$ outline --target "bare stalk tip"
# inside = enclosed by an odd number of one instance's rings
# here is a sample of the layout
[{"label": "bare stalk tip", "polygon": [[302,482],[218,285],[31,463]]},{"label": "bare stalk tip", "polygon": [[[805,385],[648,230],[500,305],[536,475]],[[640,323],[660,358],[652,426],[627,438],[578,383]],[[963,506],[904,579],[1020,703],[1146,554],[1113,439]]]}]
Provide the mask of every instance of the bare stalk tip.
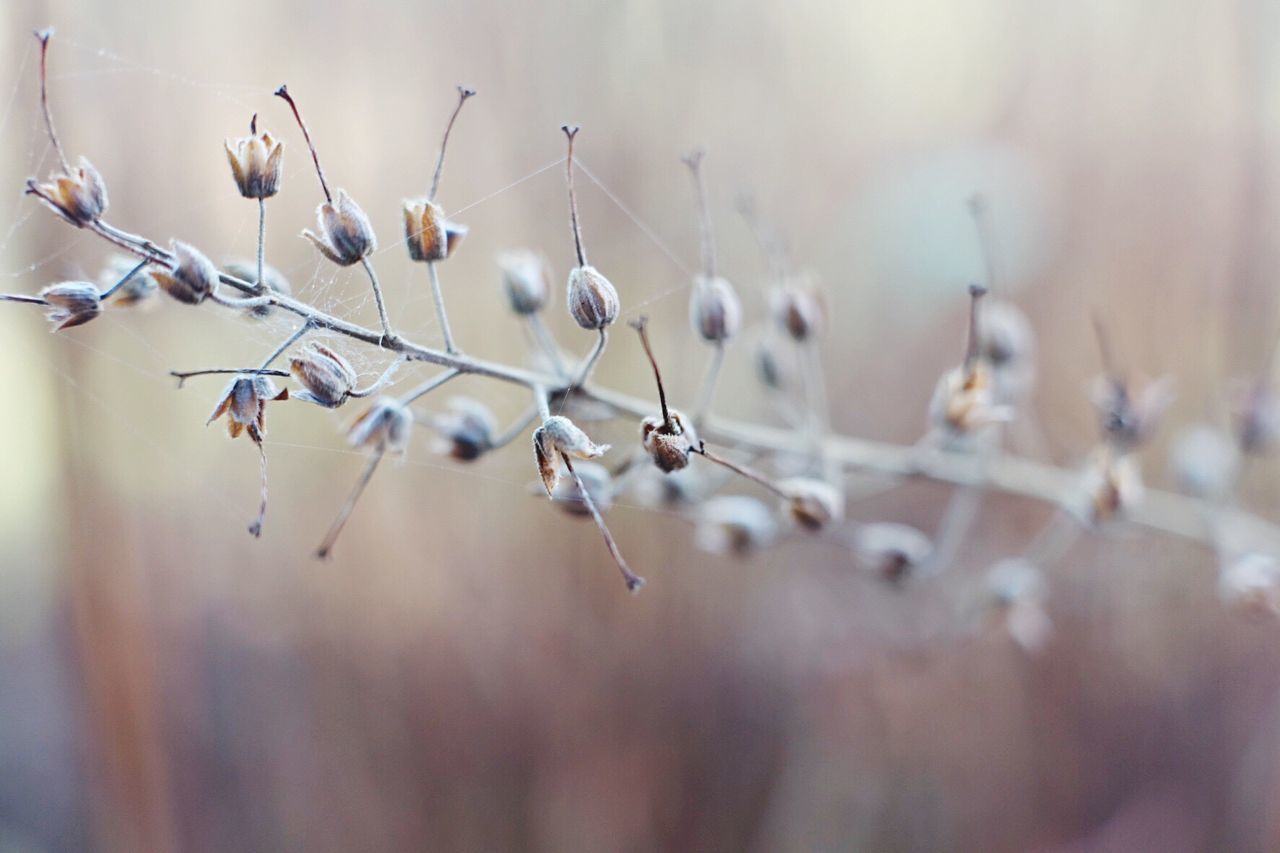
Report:
[{"label": "bare stalk tip", "polygon": [[60,164],[64,172],[69,175],[71,170],[54,125],[48,100],[48,73],[47,66],[49,41],[54,34],[54,30],[51,26],[33,32],[41,45],[40,68],[40,83],[41,105],[46,128],[51,142],[58,156]]},{"label": "bare stalk tip", "polygon": [[652,350],[647,332],[648,316],[642,315],[629,323],[635,329],[639,335],[641,342],[652,368],[657,386],[664,424],[664,428],[668,430],[672,429],[672,420],[666,400],[665,392],[658,364]]},{"label": "bare stalk tip", "polygon": [[429,194],[427,199],[434,201],[438,191],[440,181],[442,177],[445,153],[446,147],[454,124],[463,106],[468,99],[476,95],[475,90],[460,85],[456,87],[459,94],[459,100],[451,114],[442,137],[435,170]]},{"label": "bare stalk tip", "polygon": [[283,84],[273,93],[288,103],[303,134],[313,160],[319,181],[327,201],[332,203],[332,196],[319,160],[318,154],[310,136],[309,131],[301,115],[297,105],[287,88],[287,84]]},{"label": "bare stalk tip", "polygon": [[256,127],[257,125],[258,113],[254,112],[251,118],[250,127],[250,135],[256,136],[257,132]]},{"label": "bare stalk tip", "polygon": [[566,167],[571,219],[571,226],[575,243],[575,248],[579,266],[587,266],[587,259],[582,240],[574,182],[574,140],[580,129],[578,125],[565,124],[560,127],[567,137],[567,148]]}]

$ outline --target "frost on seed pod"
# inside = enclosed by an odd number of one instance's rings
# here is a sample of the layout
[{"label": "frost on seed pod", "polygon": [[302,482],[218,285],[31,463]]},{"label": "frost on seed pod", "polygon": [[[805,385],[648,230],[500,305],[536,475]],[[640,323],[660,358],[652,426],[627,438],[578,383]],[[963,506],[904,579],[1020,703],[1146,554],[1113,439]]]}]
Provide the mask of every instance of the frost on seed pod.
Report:
[{"label": "frost on seed pod", "polygon": [[99,220],[108,207],[107,191],[102,177],[86,158],[80,157],[77,167],[65,172],[54,174],[47,182],[41,183],[28,178],[27,191],[33,194],[72,225],[83,227]]},{"label": "frost on seed pod", "polygon": [[53,332],[87,323],[97,317],[101,312],[100,294],[96,286],[88,282],[63,282],[46,287],[40,293],[40,297],[50,306],[45,316],[53,325]]},{"label": "frost on seed pod", "polygon": [[290,372],[305,390],[295,394],[295,398],[327,408],[335,408],[346,402],[357,381],[356,371],[344,357],[325,346],[312,342],[305,347],[300,354],[290,360]]},{"label": "frost on seed pod", "polygon": [[1081,486],[1082,506],[1077,508],[1080,515],[1087,523],[1101,524],[1126,512],[1141,501],[1144,491],[1140,471],[1134,457],[1128,453],[1118,452],[1109,445],[1096,450],[1086,467]]},{"label": "frost on seed pod", "polygon": [[396,399],[389,397],[378,398],[352,425],[347,436],[349,444],[355,448],[367,448],[382,451],[403,452],[407,447],[414,421],[411,411]]},{"label": "frost on seed pod", "polygon": [[217,285],[218,279],[217,269],[209,259],[189,244],[173,240],[172,245],[174,264],[170,270],[156,269],[151,273],[161,288],[172,297],[180,302],[193,305],[201,303]]},{"label": "frost on seed pod", "polygon": [[1233,411],[1239,443],[1243,452],[1251,454],[1264,453],[1273,445],[1280,430],[1280,402],[1268,383],[1260,381],[1244,387],[1237,387]]},{"label": "frost on seed pod", "polygon": [[224,140],[224,145],[237,187],[244,198],[265,199],[275,195],[279,190],[282,168],[283,143],[268,132],[257,132],[255,115],[250,135],[233,141],[229,139]]},{"label": "frost on seed pod", "polygon": [[731,283],[721,277],[709,278],[699,275],[695,280],[690,299],[690,319],[695,332],[707,343],[723,343],[737,335],[742,326],[742,304]]},{"label": "frost on seed pod", "polygon": [[513,311],[520,315],[531,315],[541,310],[547,302],[550,294],[550,276],[545,260],[537,253],[525,250],[503,252],[498,258],[503,287]]},{"label": "frost on seed pod", "polygon": [[710,553],[742,557],[768,546],[776,539],[778,532],[778,521],[768,505],[756,498],[742,495],[726,495],[710,499],[696,510],[695,544],[701,549]]},{"label": "frost on seed pod", "polygon": [[865,568],[884,580],[894,584],[901,583],[932,556],[934,548],[929,537],[915,527],[898,523],[880,522],[862,525],[858,530],[854,545],[858,560]]},{"label": "frost on seed pod", "polygon": [[1007,406],[999,405],[996,400],[991,369],[984,361],[977,361],[969,365],[954,368],[943,375],[938,382],[929,406],[929,419],[933,425],[955,436],[965,436],[993,424],[1008,421],[1012,413]]},{"label": "frost on seed pod", "polygon": [[560,478],[560,453],[584,460],[600,457],[609,449],[609,445],[595,445],[588,436],[569,419],[563,416],[552,416],[545,419],[540,427],[533,433],[533,443],[537,465],[545,489],[549,497],[554,497],[554,490]]},{"label": "frost on seed pod", "polygon": [[339,266],[349,266],[359,262],[376,249],[376,240],[368,217],[343,189],[338,189],[334,200],[322,203],[317,209],[317,226],[318,234],[308,229],[303,231],[303,236],[310,240],[324,256]]},{"label": "frost on seed pod", "polygon": [[670,409],[668,418],[665,422],[661,416],[650,416],[643,419],[641,427],[642,446],[652,459],[657,467],[666,474],[683,469],[688,465],[690,456],[699,446],[698,439],[691,422],[675,409]]},{"label": "frost on seed pod", "polygon": [[768,300],[771,313],[779,327],[796,342],[805,342],[821,334],[825,323],[825,303],[820,290],[809,280],[800,278],[770,288]]},{"label": "frost on seed pod", "polygon": [[1280,614],[1280,564],[1271,556],[1256,552],[1249,552],[1233,557],[1222,566],[1218,582],[1218,593],[1221,600],[1226,604],[1251,614],[1273,616]]},{"label": "frost on seed pod", "polygon": [[620,303],[617,291],[607,278],[590,265],[580,265],[570,271],[567,287],[567,301],[570,314],[580,327],[589,330],[601,330],[614,323],[620,311]]},{"label": "frost on seed pod", "polygon": [[445,216],[440,206],[426,198],[403,202],[405,238],[411,260],[422,262],[431,262],[443,260],[451,256],[468,232],[467,226],[451,222]]},{"label": "frost on seed pod", "polygon": [[[608,470],[599,464],[588,462],[583,462],[575,466],[575,471],[582,480],[589,496],[600,512],[607,512],[612,505],[613,495],[613,480]],[[576,482],[572,477],[559,480],[551,496],[556,505],[568,514],[576,516],[587,516],[591,513],[583,499]]]},{"label": "frost on seed pod", "polygon": [[[263,282],[269,292],[288,296],[292,294],[291,286],[285,276],[277,269],[269,265],[263,265]],[[224,265],[224,272],[251,284],[256,284],[257,274],[256,262],[245,260],[234,260]],[[245,316],[257,319],[264,319],[272,315],[276,306],[269,305],[257,305],[244,311]]]},{"label": "frost on seed pod", "polygon": [[1123,451],[1132,450],[1147,442],[1154,435],[1174,397],[1171,381],[1167,376],[1151,382],[1134,394],[1127,384],[1110,376],[1096,378],[1091,391],[1091,399],[1098,412],[1103,433],[1114,446]]},{"label": "frost on seed pod", "polygon": [[1182,490],[1198,498],[1215,501],[1226,498],[1234,485],[1239,468],[1240,458],[1236,445],[1222,430],[1202,424],[1187,428],[1178,435],[1171,452],[1172,469],[1177,483]]},{"label": "frost on seed pod", "polygon": [[240,374],[235,377],[224,391],[207,424],[226,414],[229,435],[234,438],[245,432],[256,443],[260,444],[265,433],[265,408],[267,402],[288,399],[289,393],[287,389],[279,390],[268,377],[258,374]]},{"label": "frost on seed pod", "polygon": [[150,269],[145,268],[133,272],[138,263],[135,258],[123,255],[116,255],[109,259],[98,279],[99,287],[104,291],[113,286],[127,275],[132,274],[128,281],[118,289],[110,299],[110,303],[116,307],[131,307],[146,302],[160,289]]},{"label": "frost on seed pod", "polygon": [[785,497],[782,502],[782,509],[800,526],[812,531],[818,531],[834,523],[839,524],[844,518],[844,496],[838,489],[826,482],[811,478],[800,477],[783,480],[776,485]]},{"label": "frost on seed pod", "polygon": [[497,428],[496,419],[488,407],[472,398],[454,397],[448,401],[449,411],[434,418],[433,424],[441,439],[434,445],[437,452],[444,453],[460,461],[470,461],[475,460],[492,448],[493,435]]}]

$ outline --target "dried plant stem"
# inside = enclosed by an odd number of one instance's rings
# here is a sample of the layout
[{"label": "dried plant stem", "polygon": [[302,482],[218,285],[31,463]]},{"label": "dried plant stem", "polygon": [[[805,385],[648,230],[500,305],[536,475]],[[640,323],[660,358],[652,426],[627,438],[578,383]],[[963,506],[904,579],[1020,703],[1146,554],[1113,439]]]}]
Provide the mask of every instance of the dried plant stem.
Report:
[{"label": "dried plant stem", "polygon": [[588,262],[581,235],[574,180],[574,161],[573,157],[574,139],[581,128],[571,125],[563,125],[562,130],[568,139],[568,149],[566,159],[566,169],[572,230],[575,242],[576,255],[579,266],[586,266]]},{"label": "dried plant stem", "polygon": [[975,194],[969,200],[968,205],[977,233],[986,273],[986,288],[993,291],[996,286],[998,279],[993,235],[991,231],[986,200],[981,194]]},{"label": "dried plant stem", "polygon": [[667,430],[673,430],[673,421],[667,404],[664,386],[661,376],[660,369],[651,347],[647,332],[647,316],[641,316],[631,324],[638,334],[654,375],[659,397],[660,406],[663,418],[663,428]]},{"label": "dried plant stem", "polygon": [[445,347],[447,353],[453,355],[459,353],[456,345],[448,318],[444,300],[436,262],[427,262],[433,300]]},{"label": "dried plant stem", "polygon": [[405,394],[400,398],[400,402],[405,405],[409,405],[439,387],[460,375],[460,371],[456,369],[449,369],[431,378]]},{"label": "dried plant stem", "polygon": [[539,347],[544,351],[551,363],[552,367],[560,379],[567,379],[568,373],[560,349],[539,313],[528,315],[528,321],[534,337]]},{"label": "dried plant stem", "polygon": [[5,301],[39,305],[47,305],[46,301],[41,297],[22,294],[0,294],[0,301]]},{"label": "dried plant stem", "polygon": [[645,584],[645,580],[630,569],[624,558],[585,484],[575,469],[570,456],[562,452],[561,457],[568,471],[575,481],[580,498],[589,511],[595,523],[600,531],[610,553],[618,567],[628,590],[637,593]]},{"label": "dried plant stem", "polygon": [[293,333],[287,338],[265,359],[256,372],[261,372],[270,367],[270,365],[290,347],[313,328],[310,321],[306,321]]},{"label": "dried plant stem", "polygon": [[190,371],[169,371],[169,375],[175,377],[178,381],[178,387],[182,388],[187,379],[200,376],[226,374],[258,374],[266,376],[285,377],[291,375],[286,371],[274,369],[230,368],[213,368]]},{"label": "dried plant stem", "polygon": [[460,86],[456,88],[459,93],[459,99],[447,123],[441,143],[436,166],[429,194],[427,199],[434,201],[436,197],[442,176],[447,143],[454,124],[466,100],[476,94],[475,90],[468,89]]},{"label": "dried plant stem", "polygon": [[690,170],[695,192],[699,214],[700,244],[705,278],[711,280],[717,276],[717,260],[706,181],[702,169],[702,162],[705,156],[705,150],[697,149],[684,156],[683,160]]},{"label": "dried plant stem", "polygon": [[209,292],[208,299],[219,305],[236,310],[249,310],[266,307],[272,305],[274,300],[269,296],[253,296],[245,298],[230,297],[223,294],[217,287]]},{"label": "dried plant stem", "polygon": [[294,100],[288,91],[286,85],[281,85],[274,94],[288,103],[303,134],[313,160],[319,181],[327,202],[332,202],[332,196],[318,157],[318,154],[310,136],[309,131]]},{"label": "dried plant stem", "polygon": [[775,495],[784,498],[790,497],[764,474],[748,466],[739,464],[708,449],[704,443],[694,451],[708,460],[724,467],[733,472],[753,481],[762,486]]},{"label": "dried plant stem", "polygon": [[259,215],[257,245],[257,272],[256,289],[258,293],[266,293],[268,289],[264,279],[265,257],[265,242],[266,214],[265,199],[258,198]]},{"label": "dried plant stem", "polygon": [[607,328],[601,328],[595,345],[579,370],[577,379],[572,384],[571,388],[581,388],[585,386],[607,345],[608,335]]},{"label": "dried plant stem", "polygon": [[389,383],[399,369],[405,362],[406,358],[398,358],[389,364],[377,380],[369,386],[363,389],[355,389],[350,392],[348,396],[355,398],[360,398],[367,397],[379,391]]},{"label": "dried plant stem", "polygon": [[47,83],[48,78],[47,69],[47,59],[49,43],[54,31],[50,28],[35,32],[41,44],[40,73],[41,99],[41,105],[46,128],[52,144],[59,159],[60,165],[64,173],[70,174],[71,168],[65,154],[55,128],[48,100]]},{"label": "dried plant stem", "polygon": [[[370,280],[383,333],[383,339],[389,341],[395,341],[396,337],[391,326],[379,281],[373,266],[366,256],[360,260]],[[442,313],[442,324],[447,328]],[[438,303],[441,308],[443,303]]]},{"label": "dried plant stem", "polygon": [[698,400],[692,419],[695,431],[699,429],[711,410],[714,394],[724,360],[725,352],[725,343],[721,340],[714,343],[705,378],[699,393]]},{"label": "dried plant stem", "polygon": [[100,294],[100,300],[104,301],[108,299],[135,277],[149,262],[147,260],[143,260],[133,267],[129,272],[113,285],[104,292]]},{"label": "dried plant stem", "polygon": [[489,451],[499,449],[509,444],[525,432],[538,416],[538,409],[536,405],[528,408],[505,430],[490,441]]},{"label": "dried plant stem", "polygon": [[353,489],[316,552],[317,557],[324,559],[329,556],[336,541],[352,512],[356,504],[376,470],[385,453],[383,449],[378,449],[373,452]]},{"label": "dried plant stem", "polygon": [[267,509],[268,497],[267,457],[261,440],[255,440],[255,444],[259,452],[260,460],[260,504],[257,516],[247,529],[255,538],[260,536]]}]

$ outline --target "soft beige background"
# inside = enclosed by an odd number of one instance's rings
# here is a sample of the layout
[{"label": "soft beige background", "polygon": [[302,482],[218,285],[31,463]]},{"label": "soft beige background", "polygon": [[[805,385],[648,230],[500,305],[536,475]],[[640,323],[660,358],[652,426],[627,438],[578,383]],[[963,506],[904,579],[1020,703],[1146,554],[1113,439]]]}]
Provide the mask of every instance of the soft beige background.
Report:
[{"label": "soft beige background", "polygon": [[[529,496],[532,462],[523,444],[464,469],[434,456],[421,436],[403,464],[380,472],[329,563],[308,557],[362,464],[340,440],[353,412],[275,405],[270,414],[272,507],[261,542],[243,533],[257,495],[254,449],[203,425],[221,383],[204,379],[175,391],[168,369],[253,363],[289,330],[164,302],[51,337],[36,310],[11,304],[0,316],[0,848],[28,850],[775,849],[1274,849],[1278,844],[1274,630],[1220,610],[1209,554],[1129,533],[1078,546],[1051,573],[1056,639],[1042,658],[1028,661],[1000,635],[968,637],[952,614],[983,567],[1030,538],[1046,508],[993,499],[949,578],[895,592],[859,575],[838,542],[794,542],[744,564],[698,554],[678,516],[624,505],[609,516],[624,550],[651,584],[639,598],[624,596],[595,532]],[[34,27],[54,23],[52,102],[66,147],[91,157],[111,187],[111,221],[158,239],[190,239],[218,259],[252,254],[255,209],[235,194],[220,146],[255,113],[288,142],[285,191],[270,203],[268,255],[302,294],[373,324],[363,278],[335,273],[298,237],[320,196],[298,134],[272,90],[285,81],[304,107],[329,174],[368,210],[387,250],[377,260],[399,326],[438,343],[424,276],[396,247],[400,199],[424,191],[457,82],[480,90],[457,126],[440,197],[473,231],[443,275],[456,334],[469,353],[520,361],[523,338],[503,307],[492,259],[503,247],[540,247],[561,276],[571,261],[561,169],[490,195],[562,156],[561,122],[581,123],[581,159],[651,233],[583,179],[583,221],[592,258],[619,286],[626,311],[644,305],[678,398],[693,393],[706,354],[686,332],[686,271],[698,257],[690,191],[678,153],[706,143],[722,262],[759,321],[761,262],[731,200],[747,190],[828,288],[833,320],[824,346],[836,428],[877,438],[914,441],[934,378],[960,352],[964,284],[983,269],[962,199],[978,188],[991,198],[1004,291],[1033,317],[1044,356],[1037,407],[1051,456],[1074,465],[1094,438],[1083,387],[1098,365],[1087,318],[1096,310],[1114,331],[1119,357],[1137,373],[1178,375],[1175,422],[1222,415],[1228,379],[1258,371],[1276,331],[1277,6],[1260,2],[744,2],[46,3],[14,0],[0,21],[0,290],[30,292],[61,278],[97,274],[109,252],[18,196],[23,179],[53,162],[37,120]],[[947,490],[921,484],[851,508],[855,517],[935,526]],[[731,357],[719,398],[724,412],[773,422],[741,347]],[[598,377],[639,394],[651,389],[634,339],[619,333]],[[509,390],[467,380],[452,385],[513,416],[526,402]],[[1245,497],[1263,513],[1277,507],[1274,467],[1253,470]],[[556,302],[553,326],[573,349],[590,345]],[[1164,482],[1163,442],[1146,455],[1149,480]],[[627,445],[635,428],[622,423],[602,437]]]}]

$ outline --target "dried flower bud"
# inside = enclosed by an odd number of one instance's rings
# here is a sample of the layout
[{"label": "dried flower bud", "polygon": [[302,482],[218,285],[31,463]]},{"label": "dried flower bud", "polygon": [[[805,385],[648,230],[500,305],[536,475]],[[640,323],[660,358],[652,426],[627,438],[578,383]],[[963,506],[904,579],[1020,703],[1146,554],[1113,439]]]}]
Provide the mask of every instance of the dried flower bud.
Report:
[{"label": "dried flower bud", "polygon": [[439,205],[426,198],[403,202],[405,237],[410,256],[413,261],[428,262],[440,261],[450,257],[467,233],[467,226],[448,221]]},{"label": "dried flower bud", "polygon": [[207,423],[211,423],[225,414],[228,418],[227,422],[229,435],[234,438],[245,432],[256,443],[261,443],[265,430],[265,407],[267,402],[288,399],[288,389],[279,390],[268,377],[258,374],[239,374],[227,386]]},{"label": "dried flower bud", "polygon": [[116,292],[109,300],[112,305],[118,307],[131,307],[147,301],[160,289],[150,269],[145,268],[135,271],[137,260],[129,256],[117,255],[110,258],[98,278],[100,290],[104,291],[120,282],[127,275],[133,274]]},{"label": "dried flower bud", "polygon": [[1237,391],[1233,410],[1240,447],[1243,452],[1251,454],[1264,453],[1273,445],[1280,430],[1280,402],[1268,383],[1260,381]]},{"label": "dried flower bud", "polygon": [[998,403],[1011,404],[1021,400],[1030,390],[1035,380],[1035,335],[1024,313],[1008,301],[992,300],[985,303],[981,325],[978,330],[977,352],[980,358],[991,366],[995,398]]},{"label": "dried flower bud", "polygon": [[696,514],[695,545],[707,552],[742,557],[769,545],[776,539],[779,525],[774,514],[765,503],[754,497],[739,495],[726,495],[710,499],[698,509]]},{"label": "dried flower bud", "polygon": [[170,270],[156,269],[151,273],[162,289],[172,297],[181,302],[194,305],[201,303],[218,284],[218,271],[209,259],[189,244],[173,240],[171,249],[174,256],[174,265]]},{"label": "dried flower bud", "polygon": [[414,421],[412,413],[408,407],[391,397],[380,397],[352,424],[347,436],[349,444],[356,448],[372,448],[381,452],[386,451],[403,452],[407,447]]},{"label": "dried flower bud", "polygon": [[944,374],[937,384],[929,406],[929,419],[932,424],[954,436],[965,436],[992,424],[1009,420],[1012,414],[1008,407],[996,404],[990,367],[980,360],[970,365],[955,368]]},{"label": "dried flower bud", "polygon": [[657,467],[666,474],[683,469],[688,465],[690,456],[699,446],[699,441],[691,422],[675,409],[670,409],[668,418],[665,422],[661,416],[650,416],[643,419],[641,427],[642,446],[652,459]]},{"label": "dried flower bud", "polygon": [[818,531],[834,523],[839,524],[844,518],[844,495],[829,483],[811,478],[799,477],[783,480],[776,486],[785,497],[782,504],[783,510],[799,525],[809,530]]},{"label": "dried flower bud", "polygon": [[707,343],[723,343],[737,335],[742,326],[742,304],[731,283],[722,277],[708,278],[700,275],[695,280],[690,299],[690,319],[695,332]]},{"label": "dried flower bud", "polygon": [[475,460],[492,448],[492,440],[497,427],[496,419],[488,407],[476,400],[464,397],[453,397],[448,402],[450,412],[434,418],[434,426],[443,439],[435,445],[438,452],[445,453],[460,461],[470,461]]},{"label": "dried flower bud", "polygon": [[376,249],[376,240],[368,217],[343,189],[338,189],[334,200],[322,203],[317,209],[317,228],[319,234],[305,229],[302,235],[310,240],[323,255],[339,266],[349,266],[359,262]]},{"label": "dried flower bud", "polygon": [[335,408],[346,402],[358,379],[356,372],[346,359],[326,346],[313,342],[305,347],[299,355],[290,360],[290,372],[305,390],[294,395],[296,399],[313,403],[326,408]]},{"label": "dried flower bud", "polygon": [[855,541],[855,552],[859,561],[864,567],[884,580],[894,584],[902,582],[913,571],[925,563],[933,554],[933,546],[929,537],[916,528],[903,524],[888,522],[863,524],[858,530]]},{"label": "dried flower bud", "polygon": [[543,258],[535,252],[521,250],[502,253],[497,259],[501,273],[503,286],[513,311],[520,315],[531,315],[541,310],[547,302],[550,294],[550,274]]},{"label": "dried flower bud", "polygon": [[1217,501],[1226,498],[1234,486],[1239,469],[1240,457],[1235,443],[1222,431],[1208,425],[1197,425],[1183,430],[1176,439],[1171,454],[1172,470],[1180,488],[1190,494],[1203,499]]},{"label": "dried flower bud", "polygon": [[72,225],[83,227],[99,220],[108,207],[107,191],[102,177],[86,158],[81,157],[77,167],[65,172],[54,174],[48,182],[40,183],[30,178],[27,183],[28,192],[33,194]]},{"label": "dried flower bud", "polygon": [[95,318],[101,313],[100,294],[96,286],[88,282],[63,282],[46,287],[40,293],[40,297],[50,306],[46,316],[53,325],[53,332],[87,323]]},{"label": "dried flower bud", "polygon": [[237,187],[244,198],[265,199],[275,195],[279,190],[282,168],[283,143],[268,132],[257,133],[255,115],[250,135],[233,141],[229,139],[224,140],[224,145]]},{"label": "dried flower bud", "polygon": [[[287,296],[292,294],[291,286],[285,276],[277,269],[269,265],[263,265],[263,281],[268,291]],[[257,272],[256,262],[238,259],[224,264],[224,272],[251,284],[256,284]],[[255,319],[266,319],[274,313],[275,305],[257,305],[244,311],[245,316]]]},{"label": "dried flower bud", "polygon": [[986,578],[986,591],[994,614],[1003,620],[1005,631],[1027,654],[1036,654],[1044,648],[1052,634],[1053,626],[1043,606],[1045,587],[1043,575],[1035,565],[1023,558],[1009,558],[996,563],[988,572]]},{"label": "dried flower bud", "polygon": [[533,433],[533,444],[540,475],[545,489],[549,497],[553,497],[555,488],[560,478],[560,453],[564,453],[579,459],[592,459],[603,455],[609,449],[608,445],[599,446],[593,443],[588,436],[569,419],[563,416],[552,416],[545,419],[540,427]]},{"label": "dried flower bud", "polygon": [[609,280],[590,265],[581,265],[572,269],[568,277],[567,300],[570,313],[581,328],[600,331],[615,322],[620,310],[620,301],[616,290]]},{"label": "dried flower bud", "polygon": [[1149,383],[1136,394],[1131,393],[1128,385],[1110,376],[1103,376],[1095,380],[1091,394],[1092,402],[1098,410],[1102,432],[1116,448],[1125,451],[1132,450],[1145,443],[1154,435],[1174,397],[1171,381],[1167,376]]},{"label": "dried flower bud", "polygon": [[1082,494],[1085,503],[1080,514],[1088,523],[1101,524],[1124,513],[1141,501],[1144,491],[1140,471],[1136,461],[1130,453],[1117,452],[1113,447],[1102,447],[1093,454],[1083,475]]},{"label": "dried flower bud", "polygon": [[[613,480],[608,470],[602,466],[592,462],[584,462],[574,466],[586,489],[588,494],[600,512],[607,512],[612,505],[613,495]],[[585,517],[590,515],[590,511],[583,499],[576,482],[572,477],[559,480],[551,496],[558,507],[570,515]]]},{"label": "dried flower bud", "polygon": [[1280,564],[1271,556],[1256,552],[1250,552],[1235,557],[1224,563],[1218,579],[1218,594],[1224,603],[1248,613],[1272,617],[1280,614]]},{"label": "dried flower bud", "polygon": [[804,342],[820,335],[825,325],[825,303],[820,290],[806,279],[801,278],[771,288],[768,299],[771,313],[779,327],[797,342]]}]

